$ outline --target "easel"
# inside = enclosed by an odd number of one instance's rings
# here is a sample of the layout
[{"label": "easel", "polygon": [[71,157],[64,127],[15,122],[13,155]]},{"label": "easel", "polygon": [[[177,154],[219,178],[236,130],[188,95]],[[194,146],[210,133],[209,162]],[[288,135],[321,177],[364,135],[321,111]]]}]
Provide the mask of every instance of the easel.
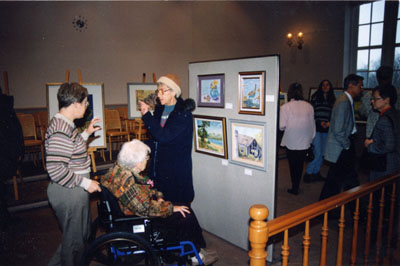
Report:
[{"label": "easel", "polygon": [[2,92],[6,95],[9,95],[9,88],[8,79],[8,75],[7,71],[5,71],[3,72],[4,86],[4,92]]},{"label": "easel", "polygon": [[[143,73],[142,76],[142,83],[146,83],[146,73]],[[156,80],[156,76],[154,72],[152,74],[153,79],[153,83],[156,83],[157,79]]]},{"label": "easel", "polygon": [[[94,152],[98,151],[97,150],[97,147],[88,147],[88,154],[90,155],[92,164],[93,173],[96,173],[97,171],[95,160],[95,156]],[[79,68],[78,70],[78,76],[79,84],[83,84],[81,71]],[[69,82],[70,71],[68,70],[66,70],[65,77],[65,82]]]}]

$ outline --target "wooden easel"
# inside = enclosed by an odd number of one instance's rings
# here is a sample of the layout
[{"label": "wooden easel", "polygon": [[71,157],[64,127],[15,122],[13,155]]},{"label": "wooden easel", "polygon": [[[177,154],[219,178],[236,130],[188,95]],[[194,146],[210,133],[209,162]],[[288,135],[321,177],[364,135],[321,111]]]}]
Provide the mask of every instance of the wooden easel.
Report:
[{"label": "wooden easel", "polygon": [[[95,160],[95,156],[94,152],[98,151],[96,147],[88,147],[88,154],[90,155],[92,164],[93,173],[96,173],[97,171]],[[81,71],[79,68],[78,70],[78,76],[79,84],[83,84]],[[70,71],[68,70],[66,70],[65,77],[65,82],[69,82]]]},{"label": "wooden easel", "polygon": [[[142,76],[142,83],[146,83],[146,73],[143,73]],[[157,79],[156,80],[156,76],[154,72],[152,74],[153,79],[153,83],[156,83]]]},{"label": "wooden easel", "polygon": [[9,88],[8,79],[8,75],[7,71],[5,71],[3,72],[4,86],[4,92],[2,92],[6,95],[9,95]]}]

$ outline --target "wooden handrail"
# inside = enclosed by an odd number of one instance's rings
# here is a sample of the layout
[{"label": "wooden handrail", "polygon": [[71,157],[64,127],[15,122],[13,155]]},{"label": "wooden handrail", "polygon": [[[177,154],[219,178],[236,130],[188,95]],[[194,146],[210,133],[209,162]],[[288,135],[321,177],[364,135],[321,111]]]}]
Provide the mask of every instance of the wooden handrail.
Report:
[{"label": "wooden handrail", "polygon": [[[266,216],[264,215],[269,213],[267,206],[260,204],[254,205],[249,209],[250,217],[254,220],[250,223],[249,230],[249,239],[252,250],[249,251],[250,261],[250,266],[264,266],[267,254],[262,252],[261,248],[266,246],[266,243],[270,237],[282,232],[287,234],[287,230],[298,225],[308,221],[320,215],[324,214],[324,224],[326,223],[327,217],[327,212],[369,194],[371,199],[372,192],[376,191],[383,188],[387,185],[393,183],[400,178],[400,172],[393,174],[368,183],[359,186],[326,199],[312,204],[302,208],[276,218],[265,223]],[[357,200],[357,213],[359,203]],[[258,234],[266,234],[266,236],[261,236]],[[260,239],[265,239],[265,242],[260,241]]]},{"label": "wooden handrail", "polygon": [[392,182],[400,177],[400,173],[388,176],[359,186],[334,196],[312,204],[284,215],[276,218],[268,222],[269,236],[272,236],[283,231],[287,229],[295,226],[320,215],[328,211],[336,208],[342,205],[350,202],[358,198],[368,194],[372,191],[378,190],[387,184]]}]

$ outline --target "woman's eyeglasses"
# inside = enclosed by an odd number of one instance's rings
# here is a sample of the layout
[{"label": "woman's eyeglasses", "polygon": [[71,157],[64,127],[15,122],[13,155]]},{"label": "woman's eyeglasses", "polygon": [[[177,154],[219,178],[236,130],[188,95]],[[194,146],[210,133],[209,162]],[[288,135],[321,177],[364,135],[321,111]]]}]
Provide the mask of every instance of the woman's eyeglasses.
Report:
[{"label": "woman's eyeglasses", "polygon": [[156,94],[161,93],[159,94],[164,95],[165,92],[170,91],[170,89],[166,89],[164,90],[160,89],[156,89],[155,93],[156,91]]},{"label": "woman's eyeglasses", "polygon": [[372,102],[373,101],[377,101],[384,98],[380,97],[371,97]]}]

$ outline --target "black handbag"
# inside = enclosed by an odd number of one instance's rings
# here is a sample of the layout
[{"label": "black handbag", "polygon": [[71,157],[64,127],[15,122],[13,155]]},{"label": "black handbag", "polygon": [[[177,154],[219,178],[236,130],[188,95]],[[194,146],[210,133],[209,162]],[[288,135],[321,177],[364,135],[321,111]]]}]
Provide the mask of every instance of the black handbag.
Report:
[{"label": "black handbag", "polygon": [[366,148],[364,148],[362,155],[361,162],[363,167],[367,169],[375,171],[382,172],[386,171],[387,159],[387,154],[380,154],[372,153],[368,152]]},{"label": "black handbag", "polygon": [[310,146],[306,151],[306,155],[305,160],[306,162],[310,162],[314,160],[315,157],[314,154],[313,148],[313,144],[310,144]]}]

